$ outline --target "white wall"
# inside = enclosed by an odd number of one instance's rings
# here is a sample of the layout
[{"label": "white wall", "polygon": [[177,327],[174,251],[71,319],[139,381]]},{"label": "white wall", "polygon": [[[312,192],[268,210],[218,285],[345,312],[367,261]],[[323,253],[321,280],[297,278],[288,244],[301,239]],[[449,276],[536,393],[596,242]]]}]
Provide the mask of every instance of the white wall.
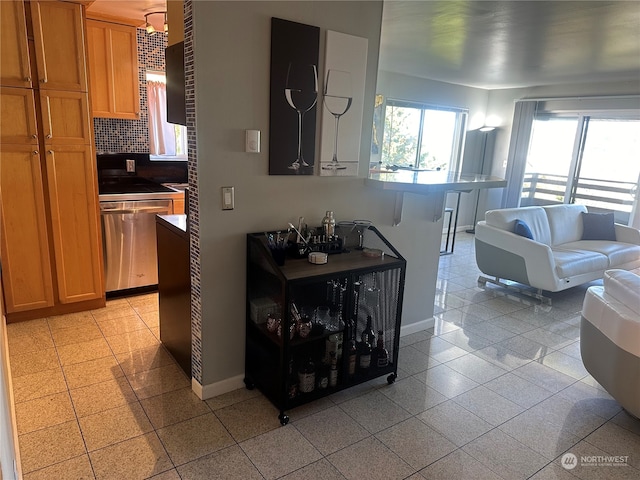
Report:
[{"label": "white wall", "polygon": [[[364,186],[368,166],[382,9],[382,2],[266,2],[197,2],[193,3],[198,173],[199,179],[202,312],[203,386],[243,374],[244,369],[246,233],[281,228],[303,215],[310,224],[319,224],[326,210],[334,210],[337,220],[370,219],[408,260],[403,317],[403,326],[432,318],[438,262],[438,254],[424,254],[425,246],[440,241],[441,220],[434,224],[428,198],[406,194],[402,224],[392,227],[394,195]],[[320,71],[323,71],[324,35],[327,29],[367,38],[369,42],[359,177],[348,178],[268,176],[270,37],[271,16],[321,27]],[[244,154],[244,129],[260,129],[262,133],[262,154]],[[235,186],[236,203],[234,211],[221,211],[221,186]]]}]

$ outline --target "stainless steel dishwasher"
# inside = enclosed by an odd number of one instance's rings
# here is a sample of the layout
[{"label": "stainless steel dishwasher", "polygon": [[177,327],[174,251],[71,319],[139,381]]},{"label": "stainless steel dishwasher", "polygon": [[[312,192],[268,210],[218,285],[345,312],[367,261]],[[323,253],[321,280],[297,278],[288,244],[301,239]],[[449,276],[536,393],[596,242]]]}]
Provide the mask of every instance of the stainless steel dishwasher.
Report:
[{"label": "stainless steel dishwasher", "polygon": [[172,199],[156,199],[158,200],[101,201],[100,204],[104,254],[106,291],[110,292],[154,285],[158,284],[157,261],[156,232],[156,215],[172,214]]}]

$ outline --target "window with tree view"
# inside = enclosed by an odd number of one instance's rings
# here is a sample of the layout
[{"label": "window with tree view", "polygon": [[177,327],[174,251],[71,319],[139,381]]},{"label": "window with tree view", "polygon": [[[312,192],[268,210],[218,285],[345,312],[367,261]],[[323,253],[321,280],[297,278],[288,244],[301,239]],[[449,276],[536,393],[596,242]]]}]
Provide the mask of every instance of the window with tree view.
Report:
[{"label": "window with tree view", "polygon": [[440,107],[399,101],[389,99],[385,110],[384,129],[381,160],[383,165],[388,168],[403,168],[433,170],[456,170],[458,166],[461,155],[467,116],[467,111],[462,109],[446,107]]}]

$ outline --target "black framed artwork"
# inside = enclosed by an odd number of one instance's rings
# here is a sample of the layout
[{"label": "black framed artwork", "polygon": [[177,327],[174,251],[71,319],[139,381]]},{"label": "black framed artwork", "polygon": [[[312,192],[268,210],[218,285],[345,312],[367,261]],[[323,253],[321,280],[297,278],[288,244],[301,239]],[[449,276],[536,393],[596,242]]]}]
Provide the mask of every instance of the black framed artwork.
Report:
[{"label": "black framed artwork", "polygon": [[321,99],[319,88],[318,67],[320,28],[272,17],[271,44],[269,161],[269,175],[314,175],[317,106]]}]

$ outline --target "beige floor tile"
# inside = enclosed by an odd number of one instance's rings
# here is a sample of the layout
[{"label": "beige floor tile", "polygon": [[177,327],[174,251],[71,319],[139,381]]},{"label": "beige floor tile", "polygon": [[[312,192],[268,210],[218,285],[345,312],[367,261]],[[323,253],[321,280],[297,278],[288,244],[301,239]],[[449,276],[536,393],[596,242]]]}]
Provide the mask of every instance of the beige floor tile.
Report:
[{"label": "beige floor tile", "polygon": [[75,414],[67,391],[16,404],[15,409],[17,428],[18,434],[24,434],[70,421],[75,419]]},{"label": "beige floor tile", "polygon": [[317,461],[287,475],[281,478],[284,480],[345,480],[345,477],[327,460],[323,458],[323,459]]},{"label": "beige floor tile", "polygon": [[414,469],[421,469],[434,462],[457,449],[457,446],[452,443],[443,436],[416,418],[411,418],[407,420],[376,434],[376,438],[381,441]]},{"label": "beige floor tile", "polygon": [[239,446],[233,445],[188,463],[177,468],[182,480],[209,480],[213,471],[218,478],[228,480],[263,480],[262,476],[244,453]]},{"label": "beige floor tile", "polygon": [[295,422],[295,425],[302,435],[308,440],[325,456],[359,441],[369,436],[369,432],[345,413],[339,407],[335,406]]},{"label": "beige floor tile", "polygon": [[13,378],[13,392],[15,402],[18,403],[66,391],[67,387],[61,368],[60,367],[45,371]]},{"label": "beige floor tile", "polygon": [[212,412],[157,430],[157,432],[174,465],[179,466],[234,444],[233,439]]},{"label": "beige floor tile", "polygon": [[206,402],[213,411],[244,401],[261,395],[260,391],[256,388],[252,390],[243,387],[217,396],[206,400]]},{"label": "beige floor tile", "polygon": [[430,387],[449,398],[451,398],[461,394],[478,386],[476,382],[450,368],[445,364],[441,364],[429,369],[415,376],[415,378],[425,383]]},{"label": "beige floor tile", "polygon": [[450,480],[457,479],[461,480],[465,479],[482,480],[504,480],[500,476],[466,453],[462,450],[456,450],[445,457],[433,463],[419,472],[422,478],[429,480]]},{"label": "beige floor tile", "polygon": [[549,464],[532,476],[529,480],[576,480],[577,477],[571,474],[570,471],[555,464]]},{"label": "beige floor tile", "polygon": [[159,310],[148,310],[146,311],[138,311],[139,316],[140,316],[146,325],[150,328],[155,327],[159,327]]},{"label": "beige floor tile", "polygon": [[98,338],[93,340],[56,347],[60,359],[60,363],[64,366],[80,363],[99,358],[111,356],[112,354],[111,349],[104,338]]},{"label": "beige floor tile", "polygon": [[151,479],[149,480],[181,480],[181,478],[176,469],[175,468],[167,471],[149,478]]},{"label": "beige floor tile", "polygon": [[483,386],[479,386],[456,397],[453,400],[467,410],[473,413],[495,427],[523,412],[525,409]]},{"label": "beige floor tile", "polygon": [[422,412],[434,406],[447,400],[447,397],[421,382],[414,377],[409,377],[398,380],[393,384],[382,387],[379,391],[412,414],[414,415]]},{"label": "beige floor tile", "polygon": [[542,417],[547,421],[564,428],[569,432],[582,438],[588,435],[606,422],[605,418],[592,414],[588,410],[577,407],[575,403],[566,400],[558,395],[554,395],[531,408],[529,412],[535,413]]},{"label": "beige floor tile", "polygon": [[210,412],[210,410],[206,403],[198,398],[189,387],[162,394],[142,400],[140,402],[152,424],[157,429],[189,419]]},{"label": "beige floor tile", "polygon": [[284,428],[278,428],[241,443],[240,447],[267,480],[281,477],[320,459],[322,455],[307,441],[292,424]]},{"label": "beige floor tile", "polygon": [[287,415],[290,417],[290,422],[294,423],[314,414],[335,406],[335,403],[328,397],[324,397],[313,401],[306,403],[287,411]]},{"label": "beige floor tile", "polygon": [[56,464],[33,472],[28,474],[24,475],[23,480],[60,480],[64,479],[85,480],[94,480],[95,478],[88,456],[85,454],[80,456],[69,459]]},{"label": "beige floor tile", "polygon": [[501,476],[514,480],[527,478],[545,466],[549,462],[546,458],[530,449],[513,438],[497,429],[494,429],[464,446],[463,450],[483,464],[492,471],[501,472]]},{"label": "beige floor tile", "polygon": [[640,436],[609,421],[584,439],[586,441],[611,455],[628,455],[628,464],[640,470]]},{"label": "beige floor tile", "polygon": [[139,403],[131,403],[109,410],[78,419],[88,452],[91,452],[143,434],[153,430],[152,427]]},{"label": "beige floor tile", "polygon": [[95,323],[84,325],[57,329],[52,331],[52,337],[57,347],[79,343],[102,338],[103,336],[101,331]]},{"label": "beige floor tile", "polygon": [[623,410],[612,418],[611,422],[632,432],[640,436],[640,419],[634,417],[630,415],[627,411]]},{"label": "beige floor tile", "polygon": [[[582,382],[577,382],[557,393],[558,397],[562,398],[568,401],[579,405],[583,410],[598,416],[609,419],[615,416],[621,411],[621,407],[606,391],[587,385]],[[640,425],[640,421],[637,423]]]},{"label": "beige floor tile", "polygon": [[78,327],[84,325],[95,325],[95,321],[93,316],[90,311],[85,311],[79,312],[49,317],[47,319],[50,329],[53,331],[64,328]]},{"label": "beige floor tile", "polygon": [[174,468],[156,433],[151,432],[89,453],[97,480],[142,480]]},{"label": "beige floor tile", "polygon": [[337,452],[326,458],[339,470],[341,474],[349,480],[359,480],[363,479],[378,480],[389,480],[404,479],[412,473],[413,469],[375,437],[369,437]]},{"label": "beige floor tile", "polygon": [[449,400],[434,407],[418,415],[418,418],[453,442],[458,446],[462,446],[492,429],[491,425],[451,400]]},{"label": "beige floor tile", "polygon": [[105,320],[120,318],[129,316],[136,315],[136,311],[131,307],[125,299],[119,299],[125,302],[115,303],[108,303],[107,307],[100,309],[91,311],[95,320],[98,322]]},{"label": "beige floor tile", "polygon": [[76,420],[67,422],[19,436],[19,444],[23,475],[81,455],[86,453],[82,437]]},{"label": "beige floor tile", "polygon": [[408,418],[410,414],[378,391],[375,391],[365,395],[340,404],[340,408],[371,433],[375,433],[398,423]]},{"label": "beige floor tile", "polygon": [[127,375],[131,375],[155,369],[163,366],[175,364],[175,361],[162,345],[156,344],[155,346],[131,352],[127,352],[116,354],[119,364]]},{"label": "beige floor tile", "polygon": [[38,352],[37,355],[30,353],[26,353],[13,356],[10,358],[11,370],[11,374],[13,378],[20,377],[24,375],[29,375],[48,370],[61,368],[56,349],[52,348],[48,348]]},{"label": "beige floor tile", "polygon": [[46,319],[36,319],[27,321],[11,323],[7,324],[7,335],[9,339],[19,336],[45,333],[49,333],[49,327]]},{"label": "beige floor tile", "polygon": [[39,330],[27,333],[23,335],[12,335],[8,336],[9,355],[12,357],[22,354],[34,353],[44,349],[53,348],[54,346],[50,331]]},{"label": "beige floor tile", "polygon": [[160,327],[159,326],[157,327],[149,327],[149,329],[154,336],[158,341],[161,341],[160,331]]},{"label": "beige floor tile", "polygon": [[536,385],[518,376],[508,372],[507,374],[493,380],[484,384],[485,387],[497,393],[503,397],[525,408],[529,408],[551,396],[552,393],[543,388]]},{"label": "beige floor tile", "polygon": [[126,375],[134,391],[139,399],[143,399],[171,391],[189,387],[191,384],[180,367],[175,364],[163,366],[131,375]]},{"label": "beige floor tile", "polygon": [[240,442],[281,426],[278,418],[279,412],[267,398],[263,396],[258,396],[233,405],[216,410],[215,414],[231,434],[237,442]]},{"label": "beige floor tile", "polygon": [[128,303],[135,309],[148,310],[158,310],[159,306],[159,300],[158,293],[151,293],[149,294],[139,295],[128,297],[127,298]]},{"label": "beige floor tile", "polygon": [[506,373],[507,371],[473,354],[468,354],[446,363],[446,365],[461,374],[481,384],[485,383]]},{"label": "beige floor tile", "polygon": [[583,364],[582,360],[563,353],[559,351],[556,351],[546,355],[538,360],[539,362],[552,368],[564,374],[579,380],[589,374]]},{"label": "beige floor tile", "polygon": [[128,316],[114,319],[103,320],[97,323],[105,337],[117,335],[133,331],[148,328],[139,316],[135,315]]},{"label": "beige floor tile", "polygon": [[[599,458],[610,456],[607,452],[584,440],[572,447],[566,452],[576,456],[576,466],[569,472],[576,477],[583,480],[635,480],[640,478],[640,470],[639,470],[621,461],[622,465],[615,465],[599,464],[598,456]],[[555,459],[553,464],[562,468],[564,456],[560,456]]]},{"label": "beige floor tile", "polygon": [[513,373],[545,389],[555,393],[575,383],[576,379],[560,372],[552,368],[534,361],[527,364],[514,370]]},{"label": "beige floor tile", "polygon": [[70,390],[71,398],[78,418],[89,416],[94,414],[133,402],[138,400],[125,377],[119,377],[119,378],[98,383],[76,389]]},{"label": "beige floor tile", "polygon": [[110,380],[124,376],[124,372],[120,367],[117,360],[112,354],[101,358],[71,365],[64,366],[63,371],[69,388],[74,389]]},{"label": "beige floor tile", "polygon": [[106,337],[107,342],[115,354],[138,350],[153,346],[158,344],[158,339],[152,334],[148,328],[135,330],[112,336]]}]

